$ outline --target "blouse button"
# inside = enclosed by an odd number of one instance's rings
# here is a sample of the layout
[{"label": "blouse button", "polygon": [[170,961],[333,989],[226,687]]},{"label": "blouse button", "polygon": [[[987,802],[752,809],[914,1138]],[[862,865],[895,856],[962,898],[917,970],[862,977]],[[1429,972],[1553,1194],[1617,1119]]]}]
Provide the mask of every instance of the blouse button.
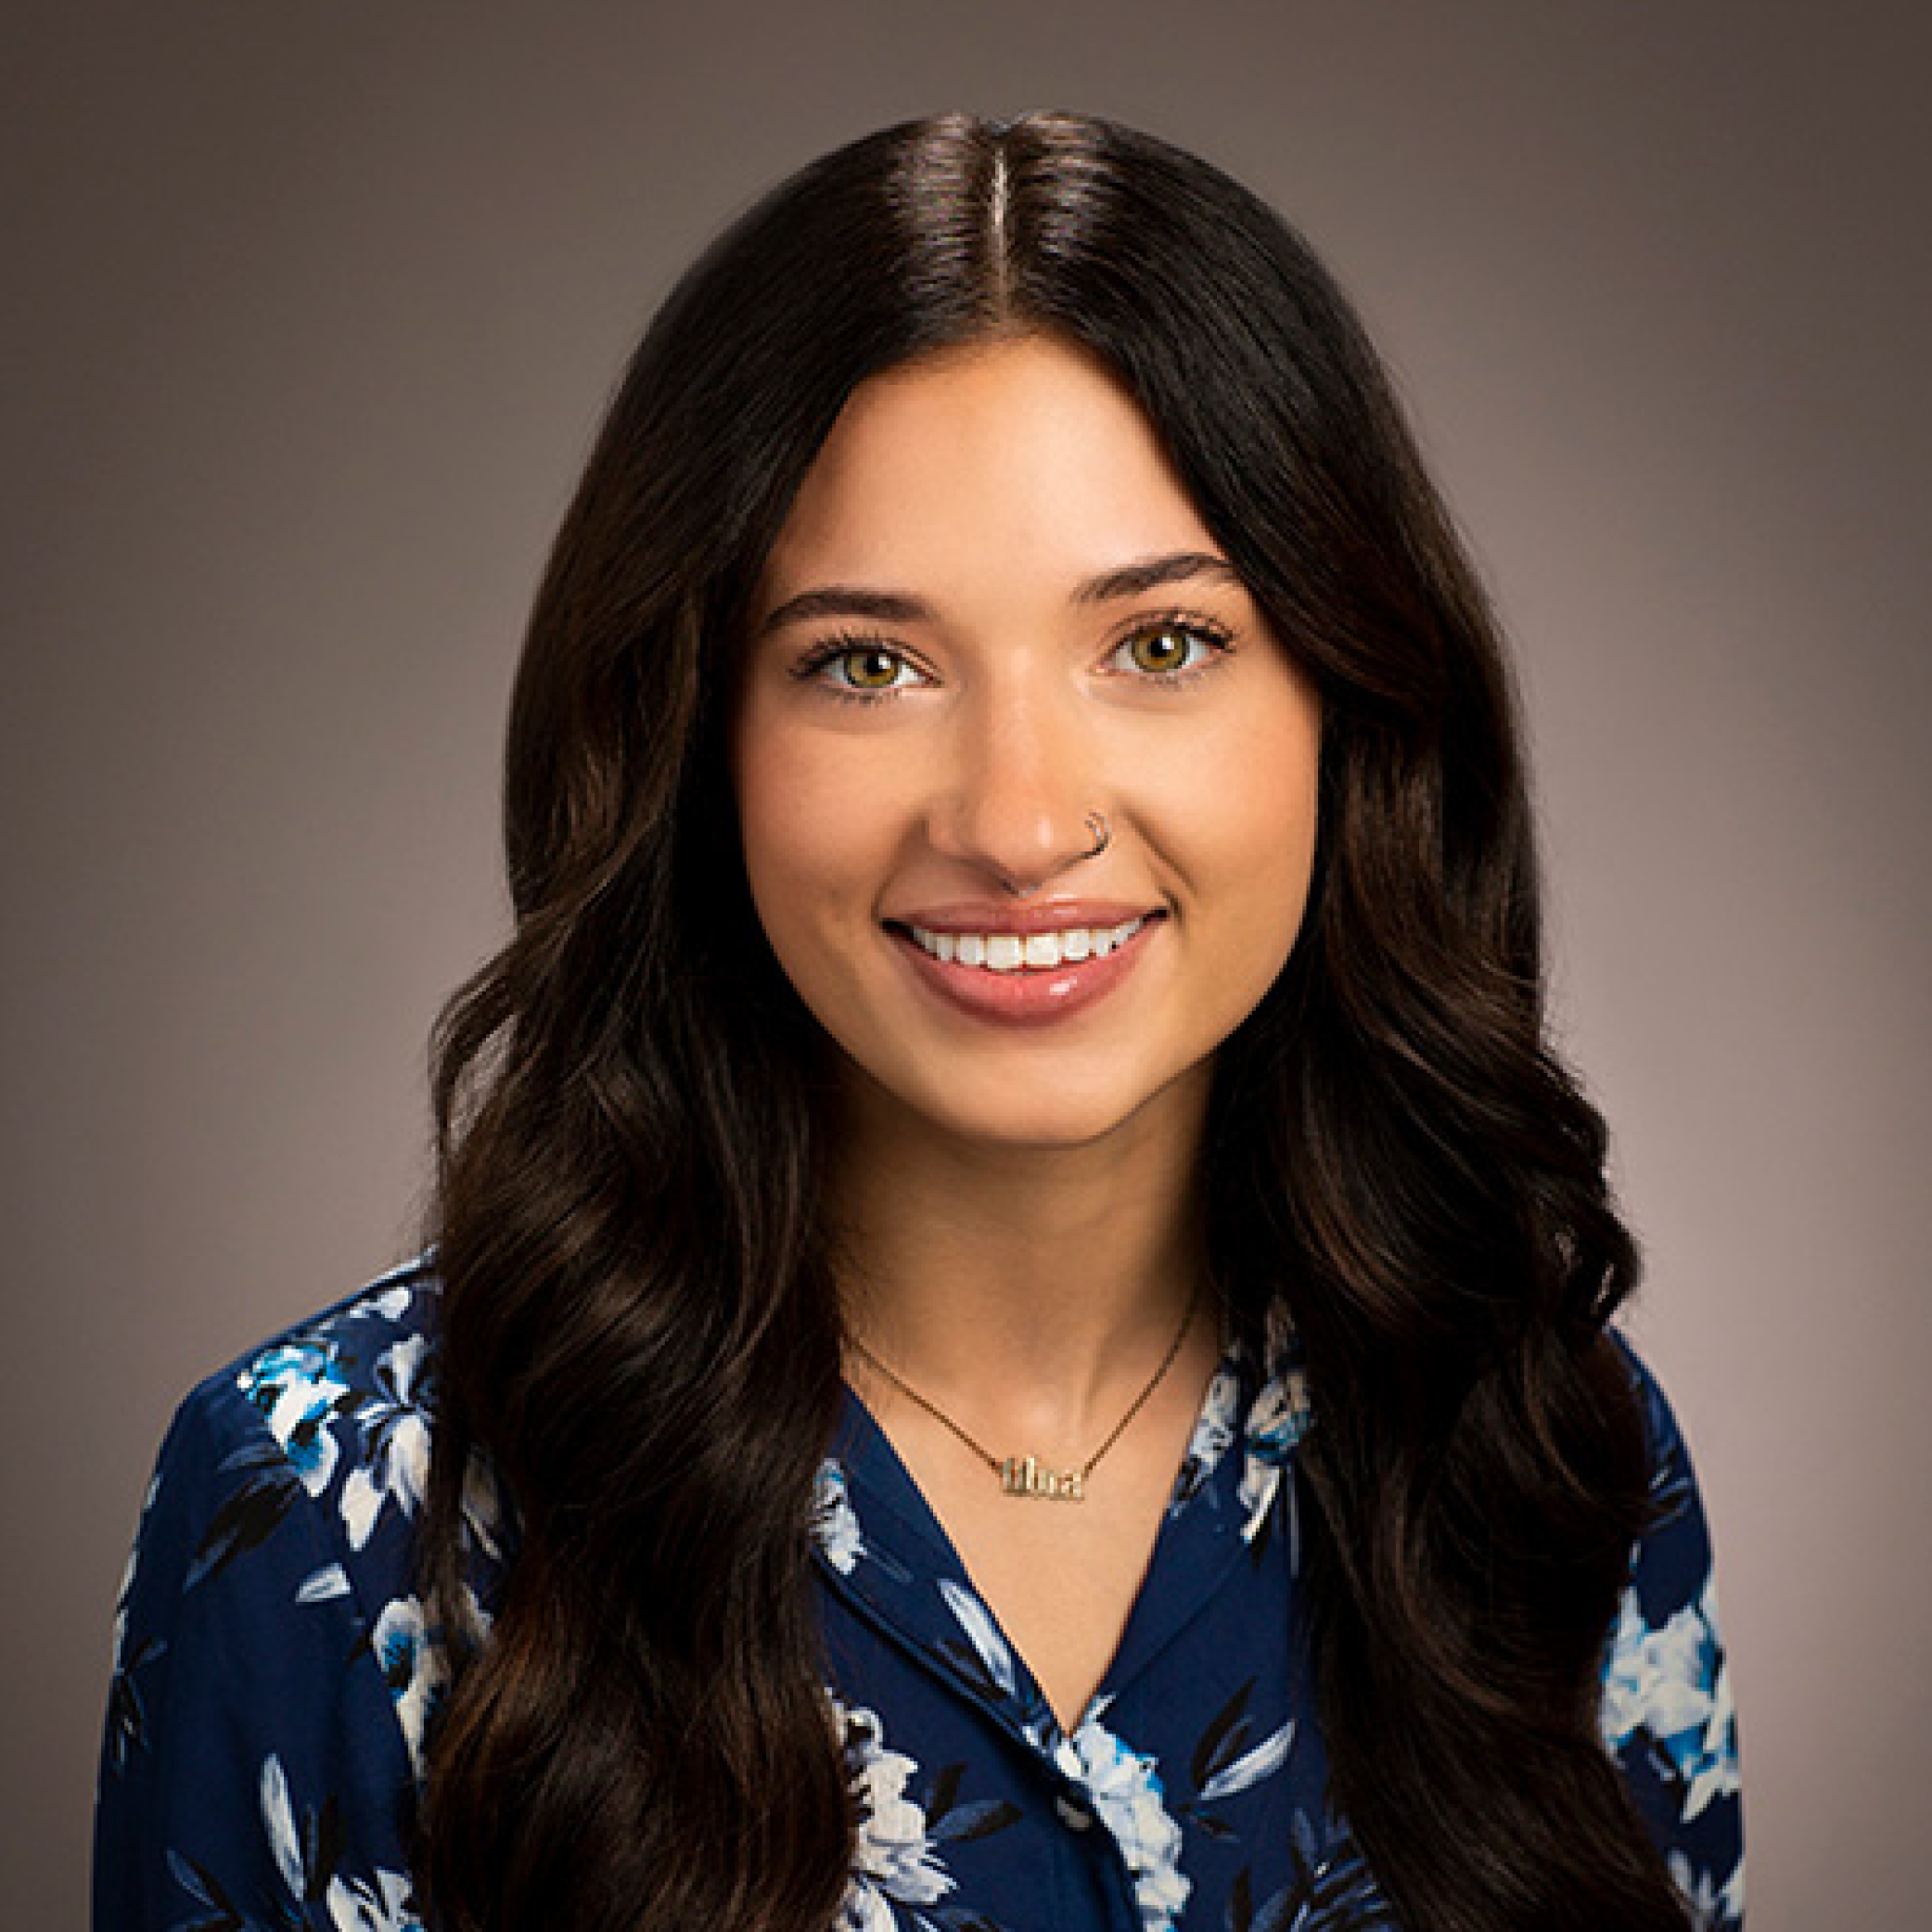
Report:
[{"label": "blouse button", "polygon": [[1055,1799],[1058,1815],[1068,1827],[1076,1831],[1086,1831],[1094,1822],[1090,1811],[1062,1795]]}]

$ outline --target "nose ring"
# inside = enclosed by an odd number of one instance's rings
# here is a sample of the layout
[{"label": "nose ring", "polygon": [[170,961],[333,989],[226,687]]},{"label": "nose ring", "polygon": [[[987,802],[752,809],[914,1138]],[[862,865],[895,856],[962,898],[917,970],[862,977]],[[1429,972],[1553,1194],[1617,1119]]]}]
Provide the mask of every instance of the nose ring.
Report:
[{"label": "nose ring", "polygon": [[[1084,822],[1094,837],[1094,844],[1070,863],[1081,863],[1087,859],[1096,857],[1106,851],[1111,843],[1111,832],[1105,815],[1097,812],[1089,812]],[[1002,885],[1008,895],[1017,898],[1027,898],[1039,889],[1039,885],[1020,887],[1003,880]]]}]

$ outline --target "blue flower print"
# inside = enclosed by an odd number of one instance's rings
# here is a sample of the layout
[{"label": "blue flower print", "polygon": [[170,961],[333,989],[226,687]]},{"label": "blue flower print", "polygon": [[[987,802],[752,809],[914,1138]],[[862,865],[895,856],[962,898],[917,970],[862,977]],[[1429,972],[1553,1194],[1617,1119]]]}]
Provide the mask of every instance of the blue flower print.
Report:
[{"label": "blue flower print", "polygon": [[238,1377],[241,1388],[262,1414],[289,1465],[312,1496],[323,1495],[335,1473],[340,1448],[328,1427],[344,1406],[353,1404],[350,1385],[339,1372],[336,1348],[297,1338],[257,1355]]},{"label": "blue flower print", "polygon": [[1605,1681],[1602,1722],[1605,1738],[1614,1752],[1640,1738],[1665,1765],[1683,1791],[1683,1817],[1694,1822],[1713,1800],[1737,1793],[1740,1782],[1729,1672],[1719,1643],[1714,1583],[1708,1581],[1699,1598],[1653,1629],[1646,1623],[1635,1586],[1625,1591]]},{"label": "blue flower print", "polygon": [[1192,1885],[1181,1867],[1183,1837],[1180,1824],[1165,1806],[1163,1786],[1155,1758],[1136,1752],[1100,1721],[1108,1701],[1097,1698],[1068,1740],[1078,1757],[1080,1780],[1120,1848],[1132,1879],[1136,1902],[1145,1932],[1170,1932],[1189,1897]]}]

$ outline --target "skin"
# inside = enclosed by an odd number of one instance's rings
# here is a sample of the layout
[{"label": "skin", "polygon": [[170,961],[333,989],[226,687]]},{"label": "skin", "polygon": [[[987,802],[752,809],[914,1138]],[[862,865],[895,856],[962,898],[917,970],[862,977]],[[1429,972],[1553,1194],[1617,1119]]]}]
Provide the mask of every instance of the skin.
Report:
[{"label": "skin", "polygon": [[[836,1047],[845,1108],[834,1208],[846,1237],[848,1322],[898,1372],[988,1444],[1084,1461],[1160,1363],[1199,1284],[1196,1166],[1214,1054],[1280,972],[1302,923],[1314,852],[1320,707],[1312,687],[1232,572],[1202,573],[1099,602],[1076,597],[1081,584],[1154,557],[1222,557],[1144,414],[1104,365],[1068,343],[1032,336],[953,351],[867,380],[853,392],[808,473],[761,574],[732,723],[733,774],[752,899],[778,961]],[[989,1600],[1066,1720],[1078,1716],[1117,1643],[1220,1344],[1206,1314],[1079,1506],[1011,1501],[964,1445],[855,1359],[851,1377],[913,1471]],[[1107,998],[1046,1028],[1004,1027],[953,1008],[925,985],[885,921],[958,902],[1011,902],[1016,884],[1032,903],[1072,896],[1117,901],[1153,915],[1132,971]],[[889,621],[850,614],[782,619],[781,607],[828,585],[892,593],[922,608]],[[1098,810],[1113,836],[1097,858],[1086,814]],[[864,641],[842,657],[821,656],[841,634]]]}]

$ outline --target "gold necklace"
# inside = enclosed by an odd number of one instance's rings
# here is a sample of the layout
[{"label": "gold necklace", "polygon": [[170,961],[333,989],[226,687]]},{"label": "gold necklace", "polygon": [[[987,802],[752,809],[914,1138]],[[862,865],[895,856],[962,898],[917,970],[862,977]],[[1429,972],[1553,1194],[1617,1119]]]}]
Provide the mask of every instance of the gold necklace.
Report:
[{"label": "gold necklace", "polygon": [[999,1456],[989,1451],[939,1406],[904,1381],[853,1335],[846,1337],[853,1350],[889,1383],[953,1434],[999,1477],[1004,1494],[1013,1497],[1075,1502],[1085,1501],[1085,1483],[1096,1465],[1112,1448],[1155,1392],[1177,1359],[1191,1326],[1198,1299],[1197,1286],[1184,1311],[1182,1323],[1158,1369],[1096,1450],[1080,1466],[1054,1469],[1033,1454]]}]

